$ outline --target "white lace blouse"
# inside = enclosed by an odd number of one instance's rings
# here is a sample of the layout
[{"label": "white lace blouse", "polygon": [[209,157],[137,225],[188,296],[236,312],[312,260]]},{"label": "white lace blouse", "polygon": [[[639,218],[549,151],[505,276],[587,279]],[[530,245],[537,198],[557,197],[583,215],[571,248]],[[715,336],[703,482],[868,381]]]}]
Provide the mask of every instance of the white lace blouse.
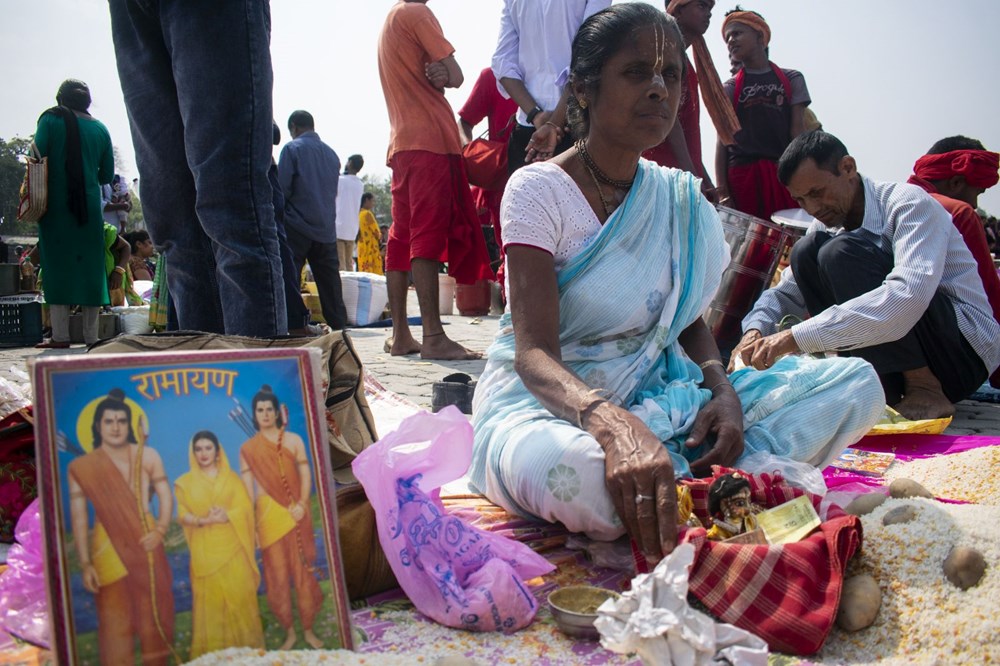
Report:
[{"label": "white lace blouse", "polygon": [[523,167],[512,175],[504,192],[500,214],[503,244],[506,249],[513,245],[525,245],[541,249],[551,254],[557,271],[586,248],[601,231],[602,225],[578,186],[562,168],[548,161]]}]

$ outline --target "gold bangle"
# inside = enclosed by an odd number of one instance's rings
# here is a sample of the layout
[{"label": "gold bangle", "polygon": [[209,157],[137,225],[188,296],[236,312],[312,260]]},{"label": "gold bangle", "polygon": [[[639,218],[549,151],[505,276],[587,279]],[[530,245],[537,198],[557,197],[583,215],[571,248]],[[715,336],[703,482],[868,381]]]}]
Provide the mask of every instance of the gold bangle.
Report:
[{"label": "gold bangle", "polygon": [[113,270],[113,271],[122,274],[120,275],[125,275],[126,271],[126,269],[120,266],[115,266]]},{"label": "gold bangle", "polygon": [[550,121],[546,121],[543,125],[548,125],[561,132],[563,130],[559,126],[554,123]]},{"label": "gold bangle", "polygon": [[709,367],[718,365],[721,368],[725,369],[725,367],[721,360],[715,359],[711,359],[699,364],[699,368],[703,371]]}]

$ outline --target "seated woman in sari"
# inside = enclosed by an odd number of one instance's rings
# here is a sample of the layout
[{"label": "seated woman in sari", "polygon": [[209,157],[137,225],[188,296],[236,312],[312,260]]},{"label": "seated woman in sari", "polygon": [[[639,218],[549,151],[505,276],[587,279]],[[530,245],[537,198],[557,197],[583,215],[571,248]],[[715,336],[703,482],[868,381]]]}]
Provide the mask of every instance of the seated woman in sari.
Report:
[{"label": "seated woman in sari", "polygon": [[716,212],[701,195],[698,178],[639,159],[642,152],[664,140],[676,117],[683,74],[682,39],[674,19],[644,3],[617,4],[587,19],[573,41],[568,103],[577,145],[551,160],[520,169],[509,181],[500,213],[507,256],[509,304],[475,393],[472,482],[494,502],[521,515],[565,524],[570,530],[608,541],[627,532],[649,558],[657,559],[674,548],[677,528],[675,477],[710,474],[710,465],[738,465],[745,454],[761,452],[823,466],[872,427],[883,411],[884,399],[876,374],[866,361],[785,357],[765,371],[743,370],[726,377],[717,347],[701,317],[719,285],[729,254]]},{"label": "seated woman in sari", "polygon": [[183,528],[189,546],[192,595],[192,637],[190,658],[228,647],[264,647],[264,638],[259,611],[257,591],[260,583],[260,575],[255,558],[253,509],[242,480],[230,467],[226,455],[215,434],[209,431],[199,431],[192,439],[189,455],[191,470],[178,478],[175,484],[179,521]]}]

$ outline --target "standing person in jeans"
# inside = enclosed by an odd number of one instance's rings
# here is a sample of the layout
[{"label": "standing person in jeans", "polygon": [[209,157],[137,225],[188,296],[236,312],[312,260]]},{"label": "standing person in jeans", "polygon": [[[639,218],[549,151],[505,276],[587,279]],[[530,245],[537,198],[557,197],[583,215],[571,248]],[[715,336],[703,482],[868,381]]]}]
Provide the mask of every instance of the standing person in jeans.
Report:
[{"label": "standing person in jeans", "polygon": [[143,210],[151,237],[169,263],[168,287],[181,329],[265,337],[286,334],[287,327],[279,250],[267,173],[271,154],[272,74],[269,46],[270,13],[268,0],[230,0],[226,2],[192,3],[164,0],[154,3],[137,0],[109,0],[116,59],[142,183]]},{"label": "standing person in jeans", "polygon": [[[280,250],[289,335],[315,335],[318,330],[310,326],[311,312],[305,305],[301,293],[301,265],[297,273],[294,258],[285,229],[284,218],[285,201],[278,175],[278,167],[272,156],[268,177],[270,183]],[[272,120],[272,145],[277,146],[282,141],[279,126]]]},{"label": "standing person in jeans", "polygon": [[359,229],[359,212],[364,191],[364,183],[357,175],[364,166],[364,160],[361,155],[357,154],[348,157],[344,171],[339,180],[336,202],[336,223],[338,256],[341,271],[354,271],[354,255]]},{"label": "standing person in jeans", "polygon": [[566,93],[563,77],[570,63],[571,44],[580,26],[586,18],[611,5],[611,0],[505,0],[497,46],[492,59],[492,69],[500,85],[500,92],[518,103],[516,123],[508,144],[508,169],[511,174],[525,164],[538,160],[545,160],[568,149],[573,143],[564,130],[566,119]]},{"label": "standing person in jeans", "polygon": [[278,176],[284,198],[284,223],[289,246],[294,257],[296,275],[300,274],[305,261],[308,260],[315,279],[324,318],[331,329],[342,330],[348,325],[339,272],[336,222],[340,161],[335,151],[322,141],[314,129],[314,119],[308,111],[296,110],[289,116],[288,127],[293,139],[282,149],[278,164]]}]

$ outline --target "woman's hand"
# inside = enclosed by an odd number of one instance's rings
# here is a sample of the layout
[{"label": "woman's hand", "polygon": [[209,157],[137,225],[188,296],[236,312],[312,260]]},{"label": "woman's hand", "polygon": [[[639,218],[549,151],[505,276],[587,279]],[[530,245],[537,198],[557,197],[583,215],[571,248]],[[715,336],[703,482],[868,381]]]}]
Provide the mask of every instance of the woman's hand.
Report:
[{"label": "woman's hand", "polygon": [[671,457],[665,447],[639,418],[627,411],[603,401],[587,415],[587,430],[594,433],[605,452],[605,472],[606,486],[618,513],[630,535],[649,559],[656,561],[673,551],[676,543],[677,523],[676,491]]},{"label": "woman's hand", "polygon": [[697,477],[710,475],[712,465],[730,466],[744,451],[743,424],[743,410],[738,396],[730,384],[726,383],[714,389],[712,399],[698,412],[691,432],[684,445],[690,448],[696,448],[707,440],[711,442],[711,447],[704,455],[691,463],[692,473]]},{"label": "woman's hand", "polygon": [[226,512],[221,506],[213,506],[208,515],[207,522],[218,524],[223,524],[229,522],[228,514]]}]

